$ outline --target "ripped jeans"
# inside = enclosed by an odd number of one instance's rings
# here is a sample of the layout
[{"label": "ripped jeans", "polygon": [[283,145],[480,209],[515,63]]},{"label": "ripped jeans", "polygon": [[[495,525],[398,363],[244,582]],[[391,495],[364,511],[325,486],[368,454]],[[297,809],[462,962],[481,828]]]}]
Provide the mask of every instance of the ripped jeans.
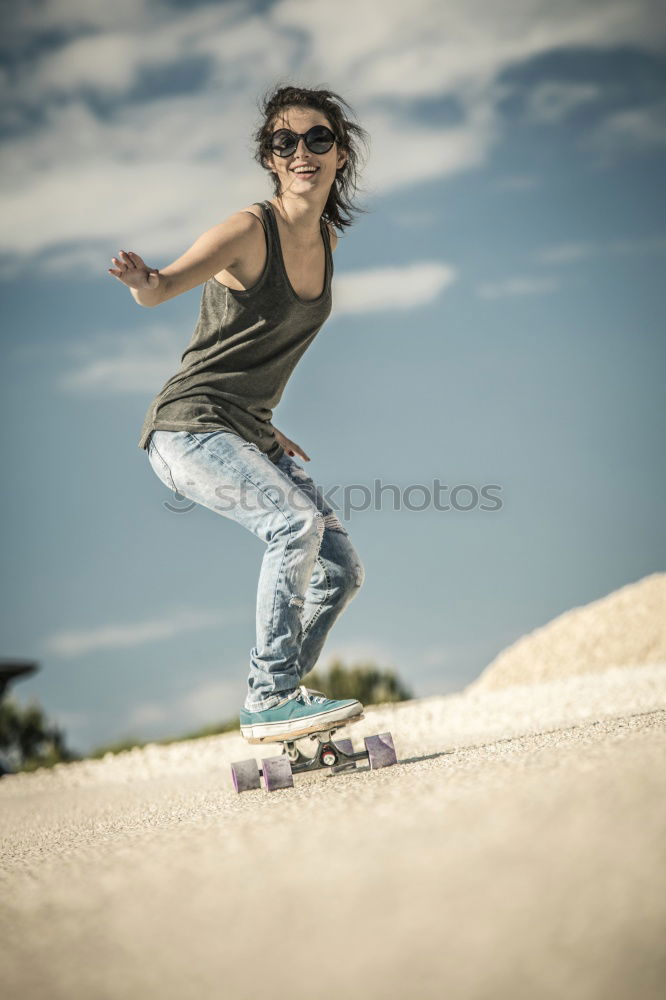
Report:
[{"label": "ripped jeans", "polygon": [[306,471],[284,452],[276,464],[256,445],[228,428],[203,432],[154,430],[149,440],[148,457],[155,474],[170,490],[233,520],[258,536],[266,545],[259,576],[256,609],[256,645],[251,649],[248,689],[244,707],[251,712],[271,708],[300,684],[303,677],[314,667],[330,628],[363,584],[365,571],[344,527]]}]

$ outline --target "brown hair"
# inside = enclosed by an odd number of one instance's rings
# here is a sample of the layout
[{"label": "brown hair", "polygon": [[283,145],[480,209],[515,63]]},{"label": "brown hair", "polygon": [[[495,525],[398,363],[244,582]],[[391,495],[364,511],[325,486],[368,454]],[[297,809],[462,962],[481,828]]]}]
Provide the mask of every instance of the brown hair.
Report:
[{"label": "brown hair", "polygon": [[[353,110],[337,93],[321,88],[312,89],[293,86],[282,86],[278,84],[264,94],[260,100],[259,109],[264,121],[256,130],[253,136],[256,146],[254,158],[264,169],[270,170],[265,158],[272,153],[270,142],[276,121],[282,111],[290,107],[306,107],[321,111],[328,119],[339,149],[347,152],[347,159],[344,165],[338,169],[321,216],[340,230],[353,224],[353,215],[367,211],[351,201],[358,188],[359,140],[367,147],[369,136],[365,129],[351,120],[345,115],[343,107]],[[280,181],[278,175],[271,170],[275,195],[280,195]]]}]

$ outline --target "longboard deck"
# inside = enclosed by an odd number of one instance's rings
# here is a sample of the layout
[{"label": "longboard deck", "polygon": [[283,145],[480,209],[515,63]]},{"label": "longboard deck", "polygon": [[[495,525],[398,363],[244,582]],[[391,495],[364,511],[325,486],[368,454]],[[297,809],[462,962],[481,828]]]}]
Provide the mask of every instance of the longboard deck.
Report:
[{"label": "longboard deck", "polygon": [[304,728],[303,729],[279,736],[268,736],[261,738],[242,737],[250,744],[277,743],[283,743],[290,742],[309,735],[329,733],[343,727],[354,723],[360,721],[366,717],[363,713],[359,715],[329,723],[324,727],[320,725],[316,725]]}]

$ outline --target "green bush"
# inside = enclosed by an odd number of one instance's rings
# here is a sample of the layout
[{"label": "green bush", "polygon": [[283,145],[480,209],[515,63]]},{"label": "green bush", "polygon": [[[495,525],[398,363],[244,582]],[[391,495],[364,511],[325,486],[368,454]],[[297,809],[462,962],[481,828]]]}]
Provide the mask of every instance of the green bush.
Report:
[{"label": "green bush", "polygon": [[79,759],[78,755],[66,747],[64,734],[59,728],[48,721],[41,707],[34,701],[26,706],[22,706],[9,697],[0,701],[0,750],[6,757],[11,766],[20,771],[32,771],[39,767],[47,767],[57,763]]},{"label": "green bush", "polygon": [[382,703],[408,700],[413,697],[412,692],[403,684],[394,671],[381,671],[371,663],[362,664],[346,669],[340,660],[335,660],[326,672],[312,670],[302,681],[306,687],[321,691],[330,698],[339,699],[358,699],[364,706]]}]

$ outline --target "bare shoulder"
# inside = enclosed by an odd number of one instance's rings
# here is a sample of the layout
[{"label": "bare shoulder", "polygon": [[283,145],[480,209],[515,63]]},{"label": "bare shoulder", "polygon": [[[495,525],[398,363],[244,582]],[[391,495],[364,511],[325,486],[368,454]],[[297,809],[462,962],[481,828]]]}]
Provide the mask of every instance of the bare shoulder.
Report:
[{"label": "bare shoulder", "polygon": [[189,290],[228,268],[247,256],[248,252],[258,245],[260,231],[258,224],[249,213],[241,210],[233,213],[201,234],[189,248],[178,258],[164,268],[160,269],[160,273],[165,280],[161,301],[166,301]]},{"label": "bare shoulder", "polygon": [[[259,205],[253,203],[244,207],[234,214],[240,217],[241,219],[246,218],[248,213],[254,215],[262,223],[262,211]],[[254,224],[247,220],[250,226],[254,227]]]},{"label": "bare shoulder", "polygon": [[235,237],[234,247],[236,254],[234,259],[229,263],[236,263],[248,253],[256,253],[258,248],[264,245],[262,209],[257,205],[249,205],[230,214],[218,227],[234,233]]},{"label": "bare shoulder", "polygon": [[240,210],[232,212],[222,220],[213,225],[204,235],[212,241],[219,240],[241,240],[249,234],[255,231],[256,225],[249,213],[255,214],[259,212],[257,208],[253,211],[251,206],[246,210]]}]

